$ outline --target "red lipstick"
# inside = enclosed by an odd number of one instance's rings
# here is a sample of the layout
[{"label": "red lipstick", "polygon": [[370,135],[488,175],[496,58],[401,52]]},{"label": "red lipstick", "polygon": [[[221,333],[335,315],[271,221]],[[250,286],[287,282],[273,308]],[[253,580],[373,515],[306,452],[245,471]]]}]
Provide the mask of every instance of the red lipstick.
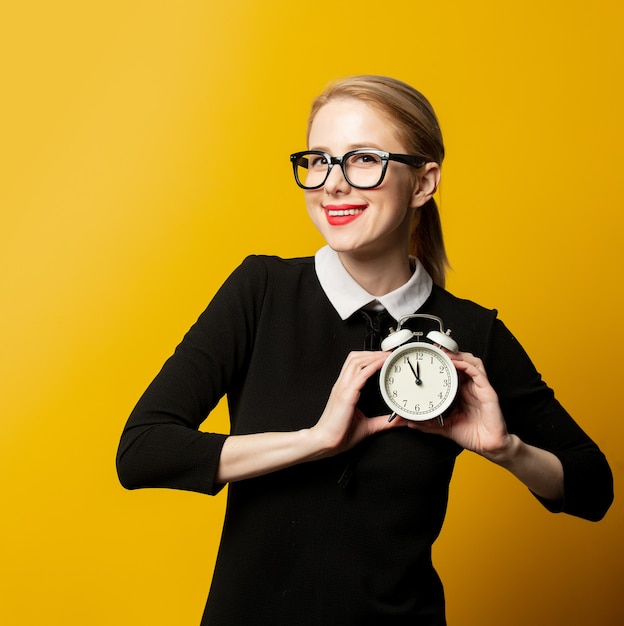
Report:
[{"label": "red lipstick", "polygon": [[340,226],[348,224],[356,220],[364,211],[368,205],[366,204],[341,204],[339,205],[327,205],[323,207],[328,223],[333,226]]}]

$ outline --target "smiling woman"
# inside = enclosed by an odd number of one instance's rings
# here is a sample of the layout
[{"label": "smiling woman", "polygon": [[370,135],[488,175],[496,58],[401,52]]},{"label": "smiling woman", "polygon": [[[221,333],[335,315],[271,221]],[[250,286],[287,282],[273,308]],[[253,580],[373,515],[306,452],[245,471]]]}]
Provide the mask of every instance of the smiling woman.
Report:
[{"label": "smiling woman", "polygon": [[[333,85],[313,105],[308,134],[309,150],[291,155],[296,181],[303,189],[309,215],[327,243],[314,257],[287,259],[264,256],[248,257],[225,283],[138,402],[122,434],[117,460],[120,481],[128,488],[165,487],[215,494],[229,482],[228,507],[219,554],[202,624],[216,626],[257,624],[342,625],[417,623],[422,626],[442,626],[446,623],[443,587],[432,564],[431,549],[444,521],[450,480],[457,456],[465,449],[509,470],[547,509],[595,520],[602,518],[612,502],[612,476],[604,455],[558,402],[517,341],[492,311],[455,297],[443,289],[446,258],[434,194],[439,182],[444,148],[435,115],[424,97],[408,85],[386,77],[358,76]],[[379,347],[387,328],[418,312],[419,323],[442,319],[463,350],[447,356],[439,349],[428,351],[460,381],[457,399],[441,420],[390,419],[377,379],[390,354]],[[231,425],[228,433],[200,433],[199,427],[224,395],[228,397]],[[436,402],[425,365],[412,369],[416,392]]]},{"label": "smiling woman", "polygon": [[[386,278],[382,284],[372,284],[362,277],[356,278],[371,294],[380,295],[396,289],[407,281],[410,275],[409,250],[411,226],[417,210],[431,200],[439,181],[440,166],[431,155],[417,152],[403,158],[381,161],[387,165],[388,176],[380,166],[370,186],[354,187],[341,168],[328,169],[322,186],[306,189],[305,196],[310,217],[330,247],[343,255],[341,261],[353,276],[361,271],[357,267],[359,258],[365,263],[373,259],[385,270],[374,279]],[[399,138],[396,126],[386,113],[360,99],[341,96],[330,99],[314,113],[308,139],[311,149],[343,154],[356,149],[381,150],[404,155],[410,146]],[[339,214],[348,210],[347,216]]]},{"label": "smiling woman", "polygon": [[[373,108],[378,116],[376,122],[397,140],[411,156],[395,160],[419,168],[427,162],[441,166],[446,153],[439,123],[433,108],[425,96],[405,83],[388,77],[370,76],[356,77],[334,83],[314,100],[308,122],[308,144],[312,146],[311,139],[312,127],[320,110],[330,102],[335,103],[340,100],[355,101]],[[448,262],[444,245],[438,208],[432,193],[429,198],[413,216],[410,241],[410,252],[418,257],[437,285],[444,286]],[[371,147],[358,144],[355,148]],[[436,187],[439,183],[439,172]]]}]

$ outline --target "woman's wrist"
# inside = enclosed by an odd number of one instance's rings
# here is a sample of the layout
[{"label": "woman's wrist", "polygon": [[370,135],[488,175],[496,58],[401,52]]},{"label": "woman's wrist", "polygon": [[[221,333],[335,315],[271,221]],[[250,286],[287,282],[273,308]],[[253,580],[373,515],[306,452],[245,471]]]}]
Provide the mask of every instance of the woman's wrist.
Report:
[{"label": "woman's wrist", "polygon": [[339,446],[339,442],[329,437],[326,431],[316,426],[300,431],[305,440],[306,447],[310,456],[309,460],[317,460],[330,457],[335,455]]},{"label": "woman's wrist", "polygon": [[563,500],[564,494],[564,483],[563,468],[557,456],[550,452],[525,443],[516,435],[510,434],[507,443],[495,452],[484,456],[493,462],[506,469],[514,475],[532,491],[543,498],[554,502]]},{"label": "woman's wrist", "polygon": [[523,442],[517,435],[507,433],[501,445],[494,449],[483,452],[482,456],[492,462],[505,468],[510,469],[514,462],[522,453]]}]

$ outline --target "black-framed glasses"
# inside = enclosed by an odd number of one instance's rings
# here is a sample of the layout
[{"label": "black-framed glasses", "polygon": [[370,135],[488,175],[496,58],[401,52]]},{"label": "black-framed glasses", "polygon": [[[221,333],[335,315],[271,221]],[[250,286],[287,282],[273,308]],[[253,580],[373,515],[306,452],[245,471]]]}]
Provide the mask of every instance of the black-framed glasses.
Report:
[{"label": "black-framed glasses", "polygon": [[423,166],[427,162],[426,158],[409,155],[390,153],[383,151],[368,149],[358,149],[346,153],[341,157],[334,157],[323,151],[313,150],[297,152],[290,155],[296,182],[303,189],[312,190],[321,188],[325,183],[334,165],[339,165],[348,184],[353,187],[360,189],[369,189],[377,187],[383,182],[387,169],[388,161],[392,160],[418,168]]}]

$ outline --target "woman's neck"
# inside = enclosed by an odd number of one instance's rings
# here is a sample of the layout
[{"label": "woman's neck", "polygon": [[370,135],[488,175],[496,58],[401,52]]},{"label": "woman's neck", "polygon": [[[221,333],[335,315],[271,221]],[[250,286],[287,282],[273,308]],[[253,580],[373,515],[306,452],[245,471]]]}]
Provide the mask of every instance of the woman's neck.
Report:
[{"label": "woman's neck", "polygon": [[369,293],[374,296],[382,296],[399,288],[409,280],[413,272],[408,253],[406,252],[388,254],[382,258],[377,257],[373,259],[345,253],[338,253],[342,264],[355,281]]}]

